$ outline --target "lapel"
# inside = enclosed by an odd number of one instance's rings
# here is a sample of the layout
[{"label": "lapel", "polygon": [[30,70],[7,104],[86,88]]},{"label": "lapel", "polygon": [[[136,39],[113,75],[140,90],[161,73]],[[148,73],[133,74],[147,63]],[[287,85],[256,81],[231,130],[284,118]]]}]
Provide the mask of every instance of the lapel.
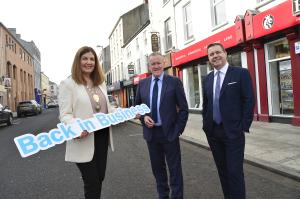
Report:
[{"label": "lapel", "polygon": [[160,101],[160,105],[161,103],[162,102],[165,95],[166,90],[168,83],[169,78],[167,74],[166,76],[164,73],[163,79],[161,92]]},{"label": "lapel", "polygon": [[220,97],[222,95],[227,87],[227,85],[229,82],[231,78],[230,79],[232,72],[233,68],[229,66],[225,75],[225,76],[222,86],[220,93]]},{"label": "lapel", "polygon": [[214,71],[213,71],[209,74],[208,79],[208,92],[209,90],[208,97],[212,99],[213,99],[213,91],[214,77]]},{"label": "lapel", "polygon": [[146,93],[145,91],[147,101],[146,102],[147,106],[150,107],[150,92],[151,92],[150,88],[152,77],[151,75],[146,81],[146,89],[145,87],[146,91],[145,89]]}]

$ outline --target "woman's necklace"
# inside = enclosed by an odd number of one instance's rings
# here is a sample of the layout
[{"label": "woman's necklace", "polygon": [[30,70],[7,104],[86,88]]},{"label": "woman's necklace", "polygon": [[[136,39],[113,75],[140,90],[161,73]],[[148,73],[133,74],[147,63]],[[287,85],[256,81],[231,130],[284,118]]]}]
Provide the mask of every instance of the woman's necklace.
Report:
[{"label": "woman's necklace", "polygon": [[92,87],[86,86],[87,89],[91,95],[93,100],[94,100],[94,101],[96,105],[95,109],[96,109],[97,112],[99,112],[101,108],[100,101],[99,92],[99,88],[97,91],[96,87]]}]

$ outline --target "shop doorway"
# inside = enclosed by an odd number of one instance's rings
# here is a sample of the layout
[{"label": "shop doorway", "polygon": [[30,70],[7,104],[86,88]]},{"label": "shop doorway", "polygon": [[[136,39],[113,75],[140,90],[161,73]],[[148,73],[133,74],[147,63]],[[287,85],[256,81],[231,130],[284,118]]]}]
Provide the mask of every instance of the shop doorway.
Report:
[{"label": "shop doorway", "polygon": [[293,116],[294,112],[294,107],[292,73],[291,63],[288,42],[286,38],[285,38],[270,43],[266,45],[267,55],[266,60],[267,58],[267,72],[268,76],[269,109],[271,116],[289,117]]},{"label": "shop doorway", "polygon": [[294,113],[293,93],[292,80],[291,61],[289,60],[284,60],[282,61],[278,61],[270,63],[270,76],[272,107],[272,114],[275,115],[287,115],[285,116],[293,115]]}]

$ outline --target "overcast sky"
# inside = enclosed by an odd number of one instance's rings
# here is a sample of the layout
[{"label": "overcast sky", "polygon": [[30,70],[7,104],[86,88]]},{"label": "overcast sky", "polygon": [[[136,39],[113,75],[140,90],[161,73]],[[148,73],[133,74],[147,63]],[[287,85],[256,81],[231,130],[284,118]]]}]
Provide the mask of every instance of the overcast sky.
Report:
[{"label": "overcast sky", "polygon": [[41,52],[41,61],[42,71],[54,82],[58,84],[70,74],[71,66],[76,51],[82,46],[87,45],[92,47],[99,53],[100,48],[96,48],[97,45],[107,46],[109,44],[108,37],[120,16],[130,10],[143,3],[143,0],[53,0],[49,1],[37,0],[0,0],[1,11],[0,16],[0,22],[8,28],[16,28],[17,34],[21,34],[21,39],[28,41],[33,40]]}]

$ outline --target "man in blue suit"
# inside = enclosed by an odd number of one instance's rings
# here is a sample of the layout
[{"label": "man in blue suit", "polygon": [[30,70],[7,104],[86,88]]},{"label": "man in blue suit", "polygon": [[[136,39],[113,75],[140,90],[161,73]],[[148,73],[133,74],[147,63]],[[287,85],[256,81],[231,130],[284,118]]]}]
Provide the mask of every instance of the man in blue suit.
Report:
[{"label": "man in blue suit", "polygon": [[[153,53],[149,55],[149,70],[151,71],[152,75],[139,83],[137,91],[135,104],[146,103],[150,108],[152,113],[142,116],[138,116],[143,126],[143,135],[148,147],[152,170],[154,176],[156,180],[158,194],[160,199],[170,199],[169,193],[171,187],[171,199],[183,199],[183,180],[181,162],[181,155],[179,137],[184,130],[188,117],[188,107],[182,83],[178,78],[163,73],[163,65],[164,57],[159,53]],[[168,167],[170,176],[170,180],[168,180],[166,162]]]},{"label": "man in blue suit", "polygon": [[227,54],[223,46],[218,43],[214,43],[207,46],[209,62],[214,67],[214,71],[208,74],[204,81],[203,92],[203,129],[205,133],[215,161],[222,187],[223,193],[225,199],[245,199],[245,184],[244,179],[243,166],[245,143],[245,137],[244,132],[248,132],[253,119],[254,97],[251,79],[248,70],[240,67],[229,66],[227,59]]}]

